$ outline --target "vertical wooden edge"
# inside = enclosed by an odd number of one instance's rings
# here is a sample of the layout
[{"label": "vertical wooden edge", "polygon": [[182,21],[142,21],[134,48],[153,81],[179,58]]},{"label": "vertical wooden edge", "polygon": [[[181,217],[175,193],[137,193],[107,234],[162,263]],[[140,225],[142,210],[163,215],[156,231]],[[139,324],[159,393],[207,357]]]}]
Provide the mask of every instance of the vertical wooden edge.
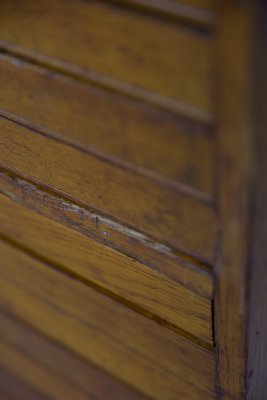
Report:
[{"label": "vertical wooden edge", "polygon": [[217,58],[218,76],[217,109],[218,121],[217,144],[219,165],[218,170],[219,231],[218,236],[218,252],[214,280],[214,318],[217,372],[216,377],[216,398],[222,400],[240,400],[246,398],[247,384],[246,380],[247,366],[247,337],[249,281],[248,277],[251,266],[249,262],[252,248],[251,240],[253,189],[254,177],[253,142],[256,131],[255,122],[253,118],[253,71],[255,43],[255,30],[257,18],[258,1],[248,0],[241,1],[235,0],[221,0],[221,5],[217,44],[218,48]]},{"label": "vertical wooden edge", "polygon": [[257,156],[257,161],[255,167],[254,197],[253,212],[253,223],[251,235],[252,249],[249,264],[250,265],[248,278],[249,286],[248,327],[248,342],[247,375],[246,379],[247,385],[247,400],[263,400],[267,399],[267,54],[266,50],[267,42],[267,4],[266,0],[259,0],[259,13],[256,48],[257,50],[255,67],[254,72],[255,77],[254,94],[254,117],[257,134],[254,138],[254,145]]}]

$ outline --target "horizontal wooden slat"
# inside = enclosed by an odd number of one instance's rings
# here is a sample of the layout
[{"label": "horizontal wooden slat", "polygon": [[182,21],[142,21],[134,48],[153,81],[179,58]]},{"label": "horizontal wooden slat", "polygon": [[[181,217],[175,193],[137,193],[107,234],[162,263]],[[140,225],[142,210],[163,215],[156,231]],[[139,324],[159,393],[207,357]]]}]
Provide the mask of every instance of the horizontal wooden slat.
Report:
[{"label": "horizontal wooden slat", "polygon": [[[16,395],[15,399],[29,400],[32,398],[39,400],[43,399],[42,394],[47,398],[57,400],[61,399],[68,400],[108,399],[115,400],[145,400],[146,397],[108,375],[105,371],[97,368],[71,352],[66,348],[55,343],[35,331],[29,326],[22,323],[11,315],[3,313],[0,316],[0,387],[2,382],[1,377],[2,373],[1,366],[14,375],[8,379],[11,389],[8,384],[6,390],[12,392],[12,388]],[[20,382],[25,382],[24,388],[27,384],[29,388],[32,388],[31,393],[35,390],[40,392],[33,397],[30,397],[29,392],[25,396],[25,389],[21,387]]]},{"label": "horizontal wooden slat", "polygon": [[117,2],[126,6],[131,6],[146,12],[155,13],[165,17],[172,18],[181,19],[188,23],[208,28],[215,25],[216,17],[215,11],[211,3],[213,2],[207,2],[203,1],[198,4],[195,2],[196,7],[191,7],[194,5],[194,1],[190,2],[176,0],[111,0],[111,2]]},{"label": "horizontal wooden slat", "polygon": [[179,4],[183,4],[189,6],[206,9],[207,10],[215,11],[217,10],[218,2],[220,0],[171,0],[171,1]]},{"label": "horizontal wooden slat", "polygon": [[[3,367],[0,361],[0,398],[4,400],[19,400],[17,399],[26,400],[52,400],[49,399],[38,391],[26,384],[4,368]],[[4,354],[0,351],[1,360],[8,362],[10,359],[10,354],[4,358]],[[4,346],[3,342],[0,342],[0,347]],[[3,330],[3,326],[1,324],[1,330]]]},{"label": "horizontal wooden slat", "polygon": [[68,347],[74,352],[116,376],[147,395],[155,399],[170,399],[185,398],[189,400],[210,399],[214,399],[214,354],[183,338],[100,294],[80,283],[70,279],[40,263],[29,256],[1,242],[0,247],[1,258],[6,261],[0,265],[0,283],[1,303],[15,315],[19,315],[21,319],[30,324],[44,334]]},{"label": "horizontal wooden slat", "polygon": [[213,262],[216,229],[215,216],[214,210],[190,197],[149,180],[140,175],[122,169],[62,144],[49,139],[4,119],[0,119],[0,165],[4,166],[45,184],[47,187],[54,188],[86,205],[95,207],[157,238],[161,241],[193,254],[209,262]]},{"label": "horizontal wooden slat", "polygon": [[[211,315],[211,299],[204,298],[191,289],[174,282],[148,267],[118,252],[113,250],[59,224],[41,216],[13,202],[9,199],[0,195],[0,234],[4,234],[26,247],[57,264],[80,277],[95,283],[126,300],[130,301],[133,305],[137,305],[159,317],[173,324],[206,342],[211,343],[212,338]],[[211,277],[200,273],[195,273],[178,265],[182,275],[188,274],[197,281],[199,286],[211,288]]]},{"label": "horizontal wooden slat", "polygon": [[187,256],[176,251],[172,248],[154,240],[138,231],[131,229],[99,214],[66,200],[57,194],[46,191],[44,188],[24,180],[14,174],[0,172],[0,192],[17,203],[44,216],[72,229],[81,233],[85,236],[114,249],[166,276],[172,281],[189,289],[201,296],[207,299],[211,299],[212,295],[212,289],[211,270],[204,264],[194,258]]},{"label": "horizontal wooden slat", "polygon": [[75,81],[15,59],[2,55],[0,59],[0,84],[3,95],[0,99],[0,109],[4,110],[26,120],[25,123],[50,132],[78,146],[110,158],[115,162],[123,161],[126,165],[137,168],[144,167],[144,172],[156,178],[167,177],[172,185],[172,180],[196,189],[212,197],[213,191],[213,164],[214,160],[213,145],[210,129],[200,124],[181,119],[164,112],[159,112],[130,100],[87,85],[83,85]]},{"label": "horizontal wooden slat", "polygon": [[[171,98],[180,103],[190,106],[203,112],[203,118],[212,117],[212,79],[213,75],[212,60],[212,38],[208,35],[194,30],[145,15],[118,6],[97,1],[68,0],[48,1],[43,0],[36,2],[28,0],[21,3],[7,1],[1,6],[2,19],[0,28],[1,46],[15,45],[26,50],[25,55],[29,51],[38,58],[40,54],[46,56],[52,63],[57,59],[67,64],[80,66],[82,75],[91,70],[114,79],[114,85],[119,81]],[[92,79],[98,80],[98,76],[91,73]]]}]

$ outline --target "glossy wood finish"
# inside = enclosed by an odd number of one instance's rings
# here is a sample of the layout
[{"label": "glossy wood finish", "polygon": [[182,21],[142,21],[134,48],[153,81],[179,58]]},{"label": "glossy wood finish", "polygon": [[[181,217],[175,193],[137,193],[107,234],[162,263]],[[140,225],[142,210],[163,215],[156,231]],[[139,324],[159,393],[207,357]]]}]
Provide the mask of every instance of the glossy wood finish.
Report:
[{"label": "glossy wood finish", "polygon": [[[203,396],[207,399],[213,399],[214,365],[214,355],[209,351],[204,349],[190,341],[136,313],[79,282],[51,269],[46,265],[6,244],[0,243],[1,256],[6,260],[0,267],[1,278],[0,283],[2,304],[15,315],[20,316],[23,320],[54,340],[59,342],[87,360],[108,371],[118,378],[122,379],[130,385],[141,390],[147,395],[156,399],[177,399],[177,396],[196,400]],[[165,356],[161,357],[163,348]]]}]

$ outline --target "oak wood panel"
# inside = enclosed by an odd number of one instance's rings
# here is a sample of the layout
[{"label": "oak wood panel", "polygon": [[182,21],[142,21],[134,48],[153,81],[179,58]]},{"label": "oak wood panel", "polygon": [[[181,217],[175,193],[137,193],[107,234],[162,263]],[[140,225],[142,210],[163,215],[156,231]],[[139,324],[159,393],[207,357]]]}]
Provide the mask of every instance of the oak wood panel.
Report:
[{"label": "oak wood panel", "polygon": [[80,283],[69,278],[51,269],[27,255],[1,242],[0,247],[1,254],[5,262],[0,264],[0,273],[1,303],[14,314],[54,340],[58,341],[86,359],[103,368],[154,399],[177,399],[177,397],[197,400],[201,398],[214,399],[214,355],[210,352],[145,318]]},{"label": "oak wood panel", "polygon": [[180,253],[169,247],[151,239],[151,238],[117,223],[113,220],[109,219],[69,201],[54,193],[54,194],[12,173],[5,171],[5,173],[0,172],[0,192],[15,202],[20,204],[35,212],[83,234],[85,236],[97,241],[122,253],[154,270],[174,282],[185,287],[204,298],[211,299],[212,295],[212,282],[210,278],[210,269],[204,264],[193,258]]},{"label": "oak wood panel", "polygon": [[0,119],[0,164],[5,167],[18,172],[57,190],[81,202],[110,214],[157,238],[161,241],[195,255],[209,262],[213,261],[216,227],[214,210],[209,207],[190,197],[147,179],[140,175],[126,171],[75,149],[49,139],[5,119]]},{"label": "oak wood panel", "polygon": [[[212,36],[181,26],[140,14],[135,14],[132,10],[98,1],[50,0],[43,0],[36,2],[27,0],[22,3],[8,0],[2,4],[2,18],[0,32],[2,46],[10,44],[31,51],[32,55],[36,54],[37,58],[41,55],[47,56],[51,61],[58,59],[67,64],[79,66],[82,74],[91,70],[114,79],[114,86],[118,80],[170,98],[203,112],[203,119],[209,119],[212,115],[212,79],[213,75],[212,60]],[[98,80],[97,75],[92,74],[92,78]]]},{"label": "oak wood panel", "polygon": [[[127,399],[132,400],[145,400],[147,397],[137,392],[108,374],[103,370],[97,368],[71,352],[65,347],[50,340],[12,316],[13,315],[2,312],[0,316],[0,323],[1,327],[0,336],[0,363],[6,370],[14,375],[8,379],[10,385],[15,388],[16,399],[31,399],[18,384],[21,381],[33,391],[39,391],[41,394],[35,395],[34,399],[42,399],[43,394],[46,398],[58,400],[67,400],[110,399],[115,400],[119,399],[123,400]],[[0,387],[2,382],[2,371],[0,367]],[[7,384],[6,390],[12,391]]]},{"label": "oak wood panel", "polygon": [[[47,219],[13,202],[4,196],[0,196],[0,233],[6,235],[36,253],[80,277],[85,278],[97,284],[122,298],[142,307],[144,311],[148,311],[206,342],[212,343],[211,313],[211,299],[204,298],[192,290],[174,282],[148,267],[120,253],[94,241],[53,221]],[[188,275],[193,275],[200,287],[208,284],[211,279],[203,274],[193,274],[188,269]],[[184,268],[183,274],[187,273]]]},{"label": "oak wood panel", "polygon": [[213,139],[211,129],[200,124],[143,106],[135,101],[107,92],[89,85],[85,85],[52,72],[8,56],[0,55],[0,83],[3,96],[0,97],[0,108],[23,119],[24,123],[46,131],[55,136],[68,141],[74,145],[109,158],[114,162],[124,161],[124,165],[131,167],[141,167],[142,171],[155,179],[159,179],[163,176],[168,178],[168,183],[179,182],[213,196],[213,174],[214,168]]}]

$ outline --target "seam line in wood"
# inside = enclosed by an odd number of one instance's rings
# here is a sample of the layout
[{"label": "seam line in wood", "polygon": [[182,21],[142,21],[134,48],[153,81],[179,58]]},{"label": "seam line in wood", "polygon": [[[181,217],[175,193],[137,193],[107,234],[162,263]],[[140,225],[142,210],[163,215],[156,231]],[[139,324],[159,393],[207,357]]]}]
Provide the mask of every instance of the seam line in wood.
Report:
[{"label": "seam line in wood", "polygon": [[[77,359],[84,363],[88,363],[100,372],[104,373],[107,376],[113,379],[132,390],[133,390],[137,393],[140,393],[145,399],[149,400],[153,400],[153,399],[144,394],[134,387],[117,376],[114,376],[110,371],[104,370],[96,364],[91,360],[89,362],[84,359],[78,354],[64,345],[63,343],[58,341],[54,338],[51,338],[42,331],[37,328],[32,326],[29,322],[25,320],[4,307],[0,307],[1,315],[18,325],[19,325],[29,330],[38,335],[42,339],[47,340],[54,345],[55,345],[62,350],[72,355]],[[26,356],[30,358],[34,361],[40,365],[45,366],[45,365],[40,363],[37,357],[35,358],[31,356],[27,353],[23,351],[16,346],[15,349]],[[4,342],[8,345],[10,345],[9,341],[4,339]],[[0,335],[1,338],[1,332]]]},{"label": "seam line in wood", "polygon": [[148,169],[120,159],[115,156],[108,155],[94,148],[92,148],[87,145],[81,145],[78,141],[65,137],[59,133],[50,130],[36,125],[25,119],[4,110],[0,108],[0,117],[8,120],[20,126],[22,126],[43,136],[56,141],[65,145],[76,149],[84,153],[89,154],[107,163],[107,162],[120,168],[125,170],[126,169],[136,174],[144,176],[149,179],[163,185],[171,188],[183,195],[191,197],[212,208],[215,206],[215,199],[211,196],[199,190],[182,183],[175,181],[155,172],[151,171]]},{"label": "seam line in wood", "polygon": [[19,58],[27,62],[56,72],[63,75],[84,83],[89,83],[95,86],[100,87],[111,92],[115,92],[128,98],[131,98],[143,103],[193,120],[198,121],[210,126],[214,126],[214,116],[210,113],[190,105],[182,103],[173,99],[145,89],[141,87],[134,86],[126,82],[120,81],[92,70],[88,70],[73,64],[34,52],[28,49],[19,47],[4,40],[0,39],[0,53],[5,54]]},{"label": "seam line in wood", "polygon": [[48,186],[44,183],[28,177],[23,174],[13,170],[0,162],[0,172],[6,175],[20,179],[42,191],[50,194],[53,196],[63,199],[72,210],[89,212],[92,217],[96,216],[109,223],[109,225],[120,230],[124,235],[128,236],[128,232],[132,236],[143,241],[149,247],[172,257],[179,256],[195,263],[195,268],[199,271],[210,274],[212,269],[213,263],[207,260],[202,259],[194,254],[189,252],[184,251],[180,248],[171,246],[163,242],[159,242],[156,238],[147,235],[146,233],[139,230],[123,221],[123,223],[117,218],[106,213],[91,205],[89,206],[82,201],[72,198],[72,196],[68,195],[53,187]]},{"label": "seam line in wood", "polygon": [[4,234],[0,231],[0,239],[6,243],[14,247],[50,268],[67,276],[72,279],[92,288],[97,291],[123,305],[151,320],[167,329],[172,331],[188,339],[202,347],[208,349],[206,350],[215,351],[214,345],[209,343],[202,340],[190,333],[179,327],[148,311],[142,307],[112,292],[111,290],[104,288],[100,285],[70,270],[60,263],[52,261],[49,257],[45,257],[34,250],[33,250]]},{"label": "seam line in wood", "polygon": [[209,32],[213,30],[216,23],[216,15],[214,12],[207,10],[203,10],[199,8],[183,4],[175,4],[168,0],[100,0],[109,3],[119,4],[122,7],[129,9],[137,10],[142,12],[147,13],[151,16],[155,15],[169,20],[173,20],[185,25],[194,27]]},{"label": "seam line in wood", "polygon": [[[153,271],[160,277],[164,277],[176,284],[183,287],[200,296],[204,299],[211,301],[212,297],[211,291],[207,291],[199,290],[194,284],[179,278],[179,274],[174,274],[174,271],[169,271],[165,269],[163,259],[162,261],[163,267],[160,267],[161,263],[153,261],[153,254],[147,257],[140,257],[136,250],[132,253],[128,251],[127,247],[118,243],[104,240],[101,234],[97,235],[93,230],[90,230],[90,222],[97,227],[101,223],[103,226],[103,236],[105,231],[108,227],[108,221],[95,214],[91,214],[85,211],[81,214],[88,220],[89,225],[81,225],[74,219],[65,216],[64,212],[69,210],[72,212],[77,210],[73,205],[61,200],[60,198],[38,190],[35,186],[14,177],[8,176],[0,172],[0,178],[6,177],[12,181],[12,189],[4,190],[0,189],[0,195],[7,198],[14,203],[29,210],[30,211],[54,222],[76,232],[92,241],[115,251],[119,254],[121,254],[132,260]],[[156,255],[158,251],[160,256],[165,257],[167,263],[172,261],[189,273],[197,273],[199,277],[208,278],[211,283],[212,277],[210,272],[202,265],[195,260],[183,258],[166,253],[159,252],[165,249],[157,246],[156,249],[149,247],[149,243],[145,243],[140,240],[138,245],[151,250]],[[54,209],[57,213],[53,214],[42,210],[44,208],[53,210],[53,204],[57,205]],[[33,201],[33,204],[27,202],[27,197]],[[112,229],[116,233],[116,224]],[[13,190],[13,185],[19,192]]]}]

